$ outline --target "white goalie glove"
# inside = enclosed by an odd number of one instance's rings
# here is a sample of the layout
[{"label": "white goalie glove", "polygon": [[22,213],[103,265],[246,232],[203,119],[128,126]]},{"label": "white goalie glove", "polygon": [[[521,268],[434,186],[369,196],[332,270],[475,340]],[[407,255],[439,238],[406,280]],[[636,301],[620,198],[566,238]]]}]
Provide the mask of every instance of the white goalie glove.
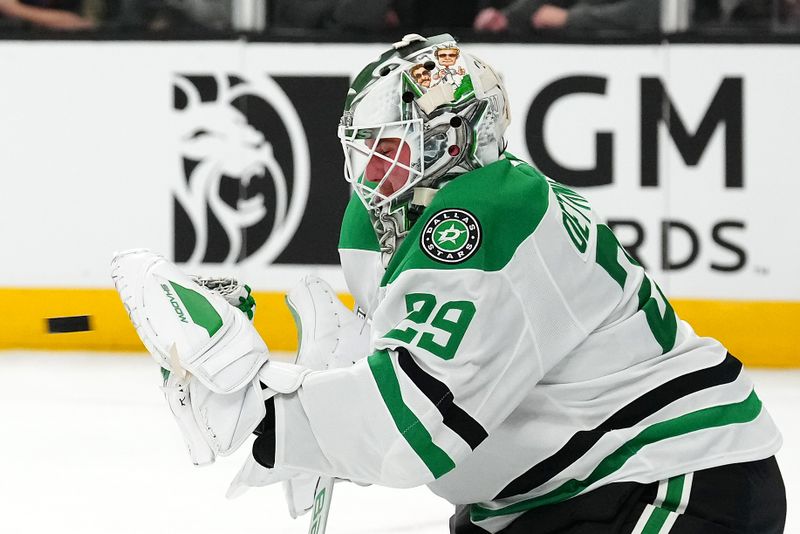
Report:
[{"label": "white goalie glove", "polygon": [[222,296],[201,286],[163,257],[146,250],[135,250],[117,254],[112,262],[112,278],[132,322],[145,346],[161,366],[173,372],[188,371],[209,389],[217,393],[226,394],[237,391],[252,380],[259,369],[268,359],[267,347],[245,315],[231,306]]},{"label": "white goalie glove", "polygon": [[[112,279],[133,324],[144,345],[165,371],[164,391],[169,406],[176,419],[193,462],[197,465],[211,464],[216,457],[231,454],[248,438],[265,415],[264,399],[275,392],[262,390],[257,374],[268,358],[268,349],[248,318],[247,310],[235,308],[222,294],[198,283],[162,257],[147,250],[133,250],[117,254],[112,261]],[[226,295],[252,309],[252,300],[248,292],[230,290]],[[215,284],[232,290],[230,284]]]},{"label": "white goalie glove", "polygon": [[[294,367],[287,363],[283,370],[289,374],[298,369],[322,370],[350,366],[357,360],[369,354],[370,330],[365,320],[346,307],[327,283],[315,276],[305,276],[287,295],[286,302],[292,312],[299,335],[299,345]],[[295,518],[311,510],[315,503],[315,492],[325,485],[320,476],[283,469],[268,469],[257,463],[251,454],[229,488],[228,497],[239,496],[246,488],[264,486],[282,481],[290,515]],[[272,361],[259,376],[271,388],[276,387],[276,376],[269,376],[279,368]]]},{"label": "white goalie glove", "polygon": [[[147,250],[134,250],[117,254],[112,262],[112,278],[133,324],[145,346],[161,366],[164,374],[164,391],[169,406],[178,424],[194,465],[212,464],[216,457],[231,454],[247,440],[266,415],[265,401],[277,393],[291,393],[297,390],[309,372],[348,366],[369,353],[370,333],[366,322],[342,304],[328,284],[316,277],[306,276],[287,296],[287,304],[293,313],[299,333],[299,349],[294,363],[268,361],[267,347],[251,324],[254,303],[248,287],[239,285],[232,279],[192,279],[162,257]],[[279,469],[267,469],[258,464],[251,455],[231,485],[228,495],[235,496],[247,488],[283,481],[290,513],[294,518],[314,508],[315,513],[326,488],[328,505],[332,481],[324,477]]]}]

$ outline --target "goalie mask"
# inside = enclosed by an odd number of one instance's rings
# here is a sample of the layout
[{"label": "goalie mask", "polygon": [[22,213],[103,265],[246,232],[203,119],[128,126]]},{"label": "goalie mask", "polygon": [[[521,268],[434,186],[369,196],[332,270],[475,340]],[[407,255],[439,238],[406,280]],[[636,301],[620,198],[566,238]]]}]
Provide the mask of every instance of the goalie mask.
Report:
[{"label": "goalie mask", "polygon": [[509,122],[506,92],[493,69],[475,57],[463,52],[453,37],[445,34],[427,39],[411,33],[357,75],[348,93],[339,132],[345,158],[345,176],[370,213],[384,252],[390,255],[396,247],[396,241],[410,229],[409,207],[427,205],[437,189],[457,175],[497,161],[505,148],[504,132]]}]

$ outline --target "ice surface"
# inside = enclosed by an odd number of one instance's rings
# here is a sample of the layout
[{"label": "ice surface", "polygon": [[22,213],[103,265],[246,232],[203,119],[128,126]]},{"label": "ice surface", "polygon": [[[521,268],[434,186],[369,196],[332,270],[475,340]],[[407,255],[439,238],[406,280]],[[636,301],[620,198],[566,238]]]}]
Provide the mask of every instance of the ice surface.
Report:
[{"label": "ice surface", "polygon": [[[138,355],[14,352],[0,352],[0,532],[10,534],[278,534],[307,533],[308,517],[292,520],[287,512],[280,486],[254,489],[235,500],[225,500],[224,492],[243,461],[246,448],[206,469],[192,467],[158,387],[160,375],[152,359]],[[425,489],[398,490],[341,483],[335,487],[328,534],[445,533],[452,507]],[[787,486],[789,509],[786,533],[800,533],[800,513],[791,505],[800,501],[800,420],[794,411],[800,404],[800,371],[758,371],[752,371],[762,399],[783,431],[785,442],[779,458]]]}]

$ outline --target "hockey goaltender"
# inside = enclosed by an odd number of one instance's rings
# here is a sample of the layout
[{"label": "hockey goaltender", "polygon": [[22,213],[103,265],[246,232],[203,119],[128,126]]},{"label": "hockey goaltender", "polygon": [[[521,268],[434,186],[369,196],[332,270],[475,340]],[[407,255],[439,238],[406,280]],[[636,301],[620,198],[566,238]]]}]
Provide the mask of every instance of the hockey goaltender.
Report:
[{"label": "hockey goaltender", "polygon": [[253,302],[248,288],[231,279],[192,279],[161,257],[142,249],[118,254],[112,264],[114,281],[142,340],[164,370],[166,397],[197,465],[239,448],[255,432],[252,452],[230,491],[283,480],[293,516],[312,509],[312,532],[323,532],[332,479],[399,487],[426,486],[456,506],[449,532],[521,534],[580,533],[770,534],[784,531],[786,495],[775,457],[782,438],[738,360],[718,340],[698,336],[676,314],[654,280],[623,248],[585,198],[507,152],[504,134],[510,119],[507,95],[497,72],[446,34],[427,38],[410,34],[358,73],[348,92],[338,134],[345,154],[345,175],[355,189],[342,223],[339,247],[347,285],[357,304],[355,313],[342,306],[326,283],[309,275],[286,296],[301,329],[301,343],[295,363],[268,359],[268,350],[250,322]]}]

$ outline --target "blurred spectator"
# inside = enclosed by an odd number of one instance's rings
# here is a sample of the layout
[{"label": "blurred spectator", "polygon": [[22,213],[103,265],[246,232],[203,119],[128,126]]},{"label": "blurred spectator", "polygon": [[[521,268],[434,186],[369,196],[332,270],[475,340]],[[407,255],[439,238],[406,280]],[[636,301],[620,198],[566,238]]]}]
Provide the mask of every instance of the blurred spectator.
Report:
[{"label": "blurred spectator", "polygon": [[475,17],[480,7],[484,7],[485,2],[477,0],[395,0],[394,7],[398,14],[401,26],[416,33],[420,32],[425,33],[425,28],[453,29],[464,28],[470,28]]},{"label": "blurred spectator", "polygon": [[425,33],[426,29],[447,29],[470,28],[478,10],[484,7],[505,7],[512,0],[302,0],[272,0],[273,26],[288,28],[321,29],[334,29],[377,32],[388,29],[401,28],[405,30]]},{"label": "blurred spectator", "polygon": [[784,20],[786,23],[795,27],[800,26],[800,0],[784,0],[784,8],[785,12],[784,15],[785,19]]},{"label": "blurred spectator", "polygon": [[700,25],[719,22],[721,17],[721,10],[720,3],[723,3],[729,0],[705,0],[702,2],[698,2],[694,4],[693,22]]},{"label": "blurred spectator", "polygon": [[171,0],[175,5],[182,10],[197,24],[203,27],[216,30],[225,30],[231,28],[232,12],[232,2],[228,0]]},{"label": "blurred spectator", "polygon": [[105,19],[110,26],[126,29],[144,29],[156,31],[167,30],[194,30],[201,29],[226,30],[231,28],[231,2],[226,0],[104,0],[102,9],[105,13]]},{"label": "blurred spectator", "polygon": [[722,23],[727,24],[733,24],[739,26],[768,26],[772,23],[793,23],[797,16],[800,3],[796,0],[719,0],[722,13]]},{"label": "blurred spectator", "polygon": [[80,15],[80,1],[36,0],[0,0],[0,17],[19,21],[40,27],[57,30],[81,30],[92,29],[95,25],[93,21]]},{"label": "blurred spectator", "polygon": [[782,24],[786,30],[797,25],[800,20],[800,0],[706,0],[706,2],[695,4],[694,20],[695,24],[721,28],[743,28],[780,29]]},{"label": "blurred spectator", "polygon": [[274,17],[273,25],[278,27],[312,29],[338,29],[378,31],[399,26],[399,21],[397,13],[393,8],[393,3],[389,0],[302,0],[273,0],[272,12]]},{"label": "blurred spectator", "polygon": [[660,0],[517,0],[504,9],[487,8],[480,11],[474,21],[474,28],[478,31],[495,32],[556,29],[596,30],[618,30],[657,31],[660,26]]}]

